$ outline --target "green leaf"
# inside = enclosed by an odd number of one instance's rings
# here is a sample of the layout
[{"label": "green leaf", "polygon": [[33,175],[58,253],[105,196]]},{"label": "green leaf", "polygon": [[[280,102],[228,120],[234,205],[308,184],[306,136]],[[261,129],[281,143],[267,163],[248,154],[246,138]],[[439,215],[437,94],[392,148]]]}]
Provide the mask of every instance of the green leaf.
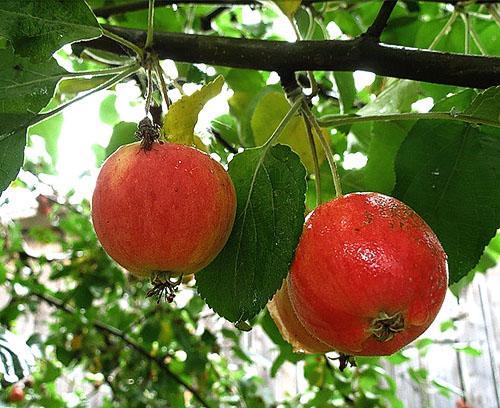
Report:
[{"label": "green leaf", "polygon": [[[464,26],[460,20],[460,18],[458,18],[444,37],[439,41],[435,47],[435,50],[462,53],[464,52],[464,41],[465,33]],[[442,18],[432,20],[420,25],[415,41],[415,46],[418,48],[428,48],[437,36],[448,20],[450,15],[449,14]]]},{"label": "green leaf", "polygon": [[101,36],[101,29],[94,15],[83,0],[25,0],[21,2],[14,0],[1,0],[0,5],[0,34],[10,40],[17,54],[39,60],[49,59],[54,52],[64,45],[75,41],[95,38]]},{"label": "green leaf", "polygon": [[221,92],[224,81],[223,76],[218,76],[215,80],[205,85],[199,90],[190,95],[186,95],[172,105],[166,115],[163,127],[164,134],[169,141],[176,143],[191,145],[194,143],[194,129],[197,122],[199,113],[207,102]]},{"label": "green leaf", "polygon": [[0,193],[4,191],[9,186],[10,182],[14,180],[23,164],[24,158],[24,150],[26,142],[26,135],[24,131],[18,131],[9,137],[2,140],[0,140]]},{"label": "green leaf", "polygon": [[457,282],[476,265],[486,245],[495,234],[500,222],[500,142],[500,130],[447,121],[418,121],[402,145],[396,159],[397,180],[394,195],[408,204],[424,218],[438,236],[448,256],[450,283]]},{"label": "green leaf", "polygon": [[475,267],[465,276],[461,280],[454,284],[450,286],[450,289],[454,295],[458,298],[464,288],[468,286],[473,280],[476,273],[485,273],[491,268],[497,265],[497,264],[500,259],[500,231],[497,231],[497,233],[493,239],[489,243],[485,249],[479,261]]},{"label": "green leaf", "polygon": [[60,134],[62,127],[63,121],[63,117],[62,112],[34,125],[30,127],[28,132],[29,136],[37,135],[43,138],[45,143],[45,147],[47,152],[51,158],[52,166],[55,167],[57,163],[58,157],[58,143]]},{"label": "green leaf", "polygon": [[353,74],[350,72],[334,72],[334,77],[337,88],[340,96],[340,100],[341,114],[346,114],[352,112],[354,109],[354,103],[357,93],[355,86]]},{"label": "green leaf", "polygon": [[[50,101],[56,84],[65,72],[53,59],[45,63],[35,64],[24,58],[15,56],[10,49],[2,49],[0,53],[0,89],[0,141],[23,134],[23,130],[32,124],[37,122],[37,113]],[[15,155],[17,163],[21,162],[19,155]],[[24,136],[16,138],[21,139],[25,140]],[[9,164],[2,164],[3,168]],[[5,172],[3,172],[2,177],[5,177]]]},{"label": "green leaf", "polygon": [[0,53],[0,96],[0,155],[2,159],[0,166],[0,192],[2,192],[17,175],[24,159],[24,148],[26,141],[26,134],[25,129],[31,124],[36,122],[38,112],[50,101],[56,84],[65,72],[53,59],[47,62],[38,64],[31,62],[27,59],[14,55],[11,49],[2,49]]},{"label": "green leaf", "polygon": [[293,18],[294,15],[299,8],[302,0],[273,0],[273,1],[279,8],[289,19]]},{"label": "green leaf", "polygon": [[[367,152],[367,163],[363,170],[363,189],[367,191],[374,191],[388,194],[392,192],[396,179],[394,168],[394,161],[400,146],[414,122],[408,121],[404,122],[400,121],[388,122],[373,122],[369,138],[369,146]],[[373,101],[358,111],[359,115],[367,115],[385,113],[398,113],[411,111],[411,104],[417,100],[420,89],[420,84],[414,81],[404,80],[399,80],[393,82]],[[359,125],[354,125],[353,131],[359,130]]]},{"label": "green leaf", "polygon": [[474,357],[478,357],[482,355],[482,351],[481,350],[466,344],[455,344],[453,348],[458,351],[469,355]]},{"label": "green leaf", "polygon": [[135,132],[137,129],[137,124],[132,122],[121,122],[114,126],[112,135],[108,144],[105,150],[105,158],[109,157],[112,153],[116,151],[120,146],[131,143],[136,142]]},{"label": "green leaf", "polygon": [[24,114],[28,113],[36,114],[50,101],[57,83],[66,73],[57,63],[52,57],[48,62],[40,63],[31,63],[29,59],[17,56],[9,49],[0,50],[0,71],[2,74],[0,77],[0,112],[5,113],[11,113]]},{"label": "green leaf", "polygon": [[364,169],[364,186],[367,191],[374,191],[389,194],[392,192],[396,181],[396,177],[394,169],[394,160],[401,144],[407,135],[414,122],[406,121],[395,121],[393,122],[379,122],[373,124],[372,133],[373,137],[368,152],[368,162]]},{"label": "green leaf", "polygon": [[420,90],[420,85],[418,82],[409,80],[395,80],[387,88],[378,95],[376,99],[359,110],[357,114],[362,116],[371,115],[407,112],[411,110],[412,103],[416,101]]},{"label": "green leaf", "polygon": [[119,120],[119,115],[116,109],[115,103],[117,98],[115,93],[109,95],[102,101],[100,106],[99,113],[100,120],[104,123],[111,125],[115,125]]},{"label": "green leaf", "polygon": [[431,384],[438,390],[440,394],[449,399],[453,396],[451,395],[454,394],[460,397],[464,396],[463,395],[463,391],[459,388],[451,384],[439,379],[432,379]]},{"label": "green leaf", "polygon": [[224,77],[229,87],[233,90],[234,94],[229,98],[228,103],[230,108],[230,112],[239,122],[239,132],[241,144],[248,147],[255,146],[251,129],[250,120],[258,100],[262,95],[261,91],[265,92],[270,90],[272,87],[265,87],[265,82],[261,74],[257,71],[238,69],[231,69]]},{"label": "green leaf", "polygon": [[[256,106],[251,119],[251,127],[256,145],[262,145],[267,141],[284,116],[290,110],[290,105],[282,91],[269,92],[262,96]],[[290,146],[294,152],[298,154],[308,171],[314,173],[314,165],[313,158],[309,144],[309,140],[304,119],[300,116],[295,116],[290,120],[276,142]],[[321,164],[325,157],[323,149],[321,147],[319,139],[315,135],[315,140],[319,163]],[[327,139],[329,134],[326,134]]]},{"label": "green leaf", "polygon": [[466,111],[466,113],[477,117],[491,119],[496,120],[500,123],[500,86],[496,86],[498,87],[493,87],[486,90],[475,98],[470,107]]},{"label": "green leaf", "polygon": [[224,249],[210,265],[196,275],[199,292],[213,310],[230,321],[237,322],[251,319],[262,309],[280,286],[288,271],[303,225],[305,208],[304,203],[306,186],[305,177],[305,170],[297,155],[284,145],[251,149],[235,156],[229,167],[229,173],[235,185],[238,203],[235,223],[230,237]]}]

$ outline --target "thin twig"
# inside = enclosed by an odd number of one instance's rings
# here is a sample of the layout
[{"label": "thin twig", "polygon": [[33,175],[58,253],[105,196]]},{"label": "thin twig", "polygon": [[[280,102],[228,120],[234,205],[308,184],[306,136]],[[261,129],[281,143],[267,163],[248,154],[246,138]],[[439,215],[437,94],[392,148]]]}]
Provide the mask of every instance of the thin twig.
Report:
[{"label": "thin twig", "polygon": [[317,120],[309,107],[307,101],[303,100],[301,109],[304,117],[306,121],[309,121],[310,125],[317,135],[319,139],[324,151],[331,170],[334,185],[335,189],[336,197],[340,197],[343,195],[342,190],[341,183],[341,179],[335,161],[333,152],[329,142],[324,135],[319,125]]},{"label": "thin twig", "polygon": [[145,49],[149,49],[152,45],[153,44],[154,30],[154,4],[155,0],[149,0],[148,7],[148,19],[147,34],[146,41],[144,47]]},{"label": "thin twig", "polygon": [[314,167],[314,177],[316,196],[316,207],[321,204],[322,200],[321,198],[322,194],[321,189],[321,179],[320,168],[316,146],[313,133],[309,121],[305,120],[306,129],[308,137],[309,143],[310,148],[313,159]]},{"label": "thin twig", "polygon": [[147,77],[146,99],[145,106],[145,110],[146,116],[148,116],[150,112],[150,108],[152,100],[153,92],[152,70],[150,66],[146,69]]},{"label": "thin twig", "polygon": [[449,120],[465,122],[469,123],[486,125],[496,127],[500,127],[500,123],[498,120],[485,118],[466,114],[451,112],[431,112],[423,113],[412,112],[408,113],[388,114],[362,116],[354,115],[325,115],[318,120],[320,126],[325,127],[339,126],[343,125],[367,122],[390,121],[421,120],[419,119],[430,120]]},{"label": "thin twig", "polygon": [[469,17],[467,13],[460,13],[462,19],[464,23],[464,53],[466,54],[470,54],[470,22]]},{"label": "thin twig", "polygon": [[102,31],[104,36],[109,38],[126,47],[130,49],[136,53],[138,57],[143,58],[144,54],[143,50],[138,46],[132,42],[127,40],[116,34],[103,28]]},{"label": "thin twig", "polygon": [[168,110],[170,106],[170,100],[168,94],[168,89],[165,80],[164,76],[164,72],[161,66],[158,58],[154,58],[153,63],[153,67],[158,78],[160,84],[160,88],[162,95],[167,107]]},{"label": "thin twig", "polygon": [[[154,356],[122,331],[116,328],[98,320],[93,320],[91,323],[94,327],[100,331],[114,336],[119,338],[131,348],[149,360],[156,363],[163,372],[177,383],[187,389],[200,403],[204,408],[210,408],[210,406],[206,400],[202,397],[199,391],[187,383],[175,373],[171,371],[167,363],[163,360],[161,356]],[[76,315],[77,311],[57,298],[46,294],[31,291],[31,295],[69,314]]]},{"label": "thin twig", "polygon": [[470,30],[470,34],[474,42],[482,55],[487,55],[487,53],[485,49],[482,44],[477,32],[471,23],[469,28]]},{"label": "thin twig", "polygon": [[30,118],[4,135],[0,137],[0,141],[12,136],[17,132],[37,123],[41,122],[58,113],[67,107],[95,93],[108,88],[127,78],[129,76],[136,72],[139,66],[135,64],[134,65],[125,67],[126,69],[121,73],[103,83],[90,91],[67,102],[43,114],[40,114]]},{"label": "thin twig", "polygon": [[429,46],[429,49],[432,50],[436,47],[439,42],[448,32],[452,25],[453,25],[459,14],[456,10],[452,13],[452,14],[448,20]]},{"label": "thin twig", "polygon": [[218,131],[213,128],[212,127],[211,132],[211,133],[220,144],[227,150],[231,153],[236,154],[238,153],[238,149],[236,148],[227,141]]},{"label": "thin twig", "polygon": [[378,42],[386,26],[391,14],[397,3],[397,0],[392,0],[388,1],[384,1],[374,21],[370,27],[366,31],[365,35],[375,38]]}]

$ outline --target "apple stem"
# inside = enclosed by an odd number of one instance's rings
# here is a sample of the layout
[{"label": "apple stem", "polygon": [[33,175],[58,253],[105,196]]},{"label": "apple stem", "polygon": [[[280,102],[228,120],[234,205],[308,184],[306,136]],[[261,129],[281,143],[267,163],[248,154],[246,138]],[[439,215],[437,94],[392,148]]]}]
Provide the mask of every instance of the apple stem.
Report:
[{"label": "apple stem", "polygon": [[340,176],[336,165],[333,152],[330,144],[323,133],[315,117],[310,108],[306,99],[303,99],[302,106],[302,111],[304,119],[305,119],[316,133],[325,152],[331,171],[336,194],[337,197],[341,197],[343,195],[342,191],[341,182]]},{"label": "apple stem", "polygon": [[160,64],[160,62],[157,56],[155,56],[154,59],[153,63],[154,69],[159,81],[160,85],[160,90],[162,94],[166,104],[167,110],[170,108],[170,100],[168,94],[168,89],[165,81],[164,72]]},{"label": "apple stem", "polygon": [[147,75],[147,85],[146,96],[145,111],[147,117],[150,113],[150,109],[152,100],[153,90],[152,71],[152,67],[149,63],[146,69]]},{"label": "apple stem", "polygon": [[321,198],[322,194],[321,189],[321,177],[319,161],[317,151],[316,144],[314,139],[314,135],[309,121],[305,120],[306,129],[308,137],[309,143],[310,148],[313,159],[314,169],[314,177],[316,197],[316,207],[321,204],[322,200]]}]

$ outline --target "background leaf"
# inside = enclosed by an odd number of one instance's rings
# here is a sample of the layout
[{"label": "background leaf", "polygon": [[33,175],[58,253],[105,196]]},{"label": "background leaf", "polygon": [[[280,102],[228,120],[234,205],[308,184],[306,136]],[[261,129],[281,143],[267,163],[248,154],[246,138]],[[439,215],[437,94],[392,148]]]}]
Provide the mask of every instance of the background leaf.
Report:
[{"label": "background leaf", "polygon": [[137,124],[132,122],[121,122],[114,126],[112,135],[108,144],[105,150],[105,158],[109,157],[112,153],[116,151],[120,146],[131,143],[136,142],[137,140],[135,133],[137,129]]},{"label": "background leaf", "polygon": [[235,157],[229,166],[229,173],[236,188],[238,204],[235,224],[228,242],[216,259],[206,268],[196,275],[199,293],[218,314],[233,322],[248,320],[255,316],[266,304],[282,283],[287,274],[302,228],[304,219],[305,171],[297,155],[284,145],[277,145],[270,148],[266,155],[264,148],[249,149]]},{"label": "background leaf", "polygon": [[437,234],[447,254],[450,273],[450,283],[456,282],[468,273],[477,263],[485,247],[494,235],[500,223],[500,137],[499,128],[478,127],[463,123],[454,123],[447,121],[419,121],[413,128],[401,147],[396,159],[397,180],[394,195],[408,204],[424,218]]},{"label": "background leaf", "polygon": [[292,18],[301,5],[301,0],[273,0],[273,1],[279,8],[288,18]]},{"label": "background leaf", "polygon": [[58,142],[63,123],[63,114],[59,113],[47,119],[32,126],[28,130],[29,137],[36,135],[44,138],[45,148],[51,159],[52,170],[55,171],[55,167],[58,159]]},{"label": "background leaf", "polygon": [[23,164],[24,158],[24,150],[26,142],[25,131],[18,131],[9,137],[2,140],[0,140],[0,193],[4,191],[9,186],[10,182],[14,180]]},{"label": "background leaf", "polygon": [[340,105],[342,114],[346,114],[352,112],[354,109],[354,103],[356,95],[356,91],[353,74],[350,72],[334,72],[333,74],[340,98]]},{"label": "background leaf", "polygon": [[1,0],[0,5],[0,34],[10,40],[17,54],[39,60],[48,60],[54,52],[64,45],[75,41],[95,38],[101,35],[101,29],[94,15],[83,0],[25,0],[21,3],[16,0]]},{"label": "background leaf", "polygon": [[53,58],[46,62],[42,63],[33,63],[28,59],[17,56],[9,49],[0,50],[0,71],[2,74],[0,77],[0,112],[26,114],[27,112],[36,114],[50,101],[57,83],[66,73],[57,63]]},{"label": "background leaf", "polygon": [[486,90],[476,97],[469,108],[465,112],[469,114],[478,117],[496,120],[500,123],[500,86],[496,86],[498,87],[493,87]]},{"label": "background leaf", "polygon": [[[256,145],[263,145],[269,138],[284,116],[290,108],[290,105],[282,91],[273,91],[267,93],[261,97],[256,106],[251,119],[251,127]],[[314,173],[314,164],[305,123],[304,119],[300,116],[295,116],[289,122],[281,134],[278,138],[277,143],[285,144],[291,147],[294,152],[298,154],[304,164],[310,173]],[[315,135],[315,141],[320,165],[324,159],[325,156],[319,140]]]},{"label": "background leaf", "polygon": [[191,145],[193,144],[194,129],[197,122],[199,113],[207,102],[221,92],[224,81],[223,76],[219,76],[211,82],[205,85],[199,90],[190,95],[186,95],[172,105],[166,115],[163,127],[164,133],[168,141],[176,143]]}]

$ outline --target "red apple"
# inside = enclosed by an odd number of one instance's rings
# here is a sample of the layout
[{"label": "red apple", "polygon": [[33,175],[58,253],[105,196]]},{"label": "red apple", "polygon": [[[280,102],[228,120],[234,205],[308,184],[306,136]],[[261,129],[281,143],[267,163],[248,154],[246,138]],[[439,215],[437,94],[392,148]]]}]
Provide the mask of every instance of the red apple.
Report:
[{"label": "red apple", "polygon": [[153,143],[151,150],[142,150],[138,142],[121,147],[106,160],[99,174],[92,201],[92,217],[95,230],[99,240],[110,257],[138,277],[148,277],[154,272],[166,272],[172,276],[195,273],[210,263],[224,246],[230,234],[234,222],[236,207],[236,197],[233,183],[224,168],[208,155],[194,148],[183,145],[168,143]]},{"label": "red apple", "polygon": [[10,402],[20,402],[24,400],[25,396],[25,394],[23,388],[20,384],[14,384],[9,392],[7,400]]},{"label": "red apple", "polygon": [[397,199],[376,193],[353,193],[333,200],[318,207],[307,221],[297,249],[288,279],[288,288],[291,302],[298,318],[310,334],[337,351],[349,355],[385,355],[392,354],[422,334],[433,321],[441,307],[447,288],[447,270],[446,255],[438,239],[431,229],[413,210]]}]

